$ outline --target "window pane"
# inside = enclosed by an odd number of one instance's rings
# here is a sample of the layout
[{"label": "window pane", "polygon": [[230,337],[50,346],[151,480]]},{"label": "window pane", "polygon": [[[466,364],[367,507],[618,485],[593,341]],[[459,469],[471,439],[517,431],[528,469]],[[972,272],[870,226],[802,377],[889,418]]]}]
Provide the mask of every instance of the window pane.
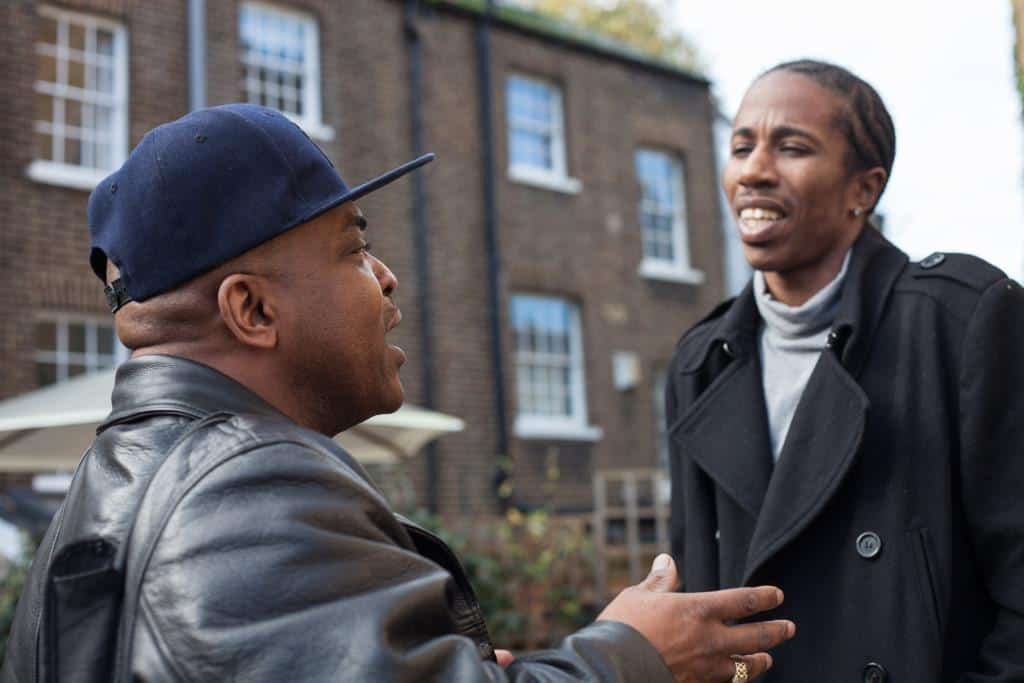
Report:
[{"label": "window pane", "polygon": [[239,30],[242,49],[243,84],[247,101],[260,103],[297,116],[304,115],[303,98],[303,88],[309,67],[305,53],[305,34],[307,22],[292,15],[264,7],[243,6],[240,12]]},{"label": "window pane", "polygon": [[65,138],[64,158],[64,162],[69,164],[80,165],[82,164],[82,144],[80,140],[73,138]]},{"label": "window pane", "polygon": [[101,354],[109,355],[114,353],[114,340],[115,334],[111,327],[103,325],[97,325],[97,351]]},{"label": "window pane", "polygon": [[97,143],[93,146],[94,152],[94,166],[100,169],[113,169],[112,156],[112,146],[104,143]]},{"label": "window pane", "polygon": [[86,85],[85,78],[85,66],[83,62],[76,60],[70,60],[67,62],[68,74],[68,79],[67,84],[72,87],[80,88],[84,89]]},{"label": "window pane", "polygon": [[562,384],[565,389],[565,393],[563,407],[564,414],[571,415],[574,413],[571,389],[572,385],[570,369],[568,368],[563,369],[561,378]]},{"label": "window pane", "polygon": [[55,57],[48,55],[39,54],[37,57],[38,61],[37,76],[38,80],[54,84],[57,80],[57,70]]},{"label": "window pane", "polygon": [[518,295],[511,298],[511,319],[515,336],[519,408],[520,414],[551,417],[574,417],[573,411],[578,409],[573,400],[574,362],[572,356],[573,343],[572,336],[577,333],[572,324],[573,306],[566,301],[550,297]]},{"label": "window pane", "polygon": [[96,132],[98,138],[103,140],[112,141],[114,137],[113,124],[113,108],[99,105],[93,106],[93,128]]},{"label": "window pane", "polygon": [[43,160],[52,160],[52,137],[48,134],[36,132],[35,135],[35,158]]},{"label": "window pane", "polygon": [[547,169],[551,169],[553,165],[551,153],[551,142],[549,137],[532,132],[517,130],[512,130],[512,142],[510,151],[512,163]]},{"label": "window pane", "polygon": [[46,94],[37,92],[35,95],[35,120],[48,122],[53,120],[53,97]]},{"label": "window pane", "polygon": [[69,23],[68,30],[68,46],[74,50],[85,51],[85,29],[83,26]]},{"label": "window pane", "polygon": [[75,353],[84,353],[86,349],[86,328],[84,323],[72,323],[68,325],[67,336],[68,351]]},{"label": "window pane", "polygon": [[96,36],[96,50],[99,55],[109,56],[113,56],[114,52],[114,37],[112,32],[102,29],[98,29]]},{"label": "window pane", "polygon": [[98,92],[109,95],[114,93],[114,71],[113,67],[96,66],[94,89]]},{"label": "window pane", "polygon": [[57,45],[57,24],[56,20],[50,17],[42,16],[38,16],[38,32],[39,42],[52,45]]},{"label": "window pane", "polygon": [[506,87],[509,137],[509,155],[511,164],[533,167],[546,170],[554,170],[554,146],[562,144],[560,131],[561,121],[555,120],[558,114],[556,104],[559,95],[556,86],[514,75],[508,78]]},{"label": "window pane", "polygon": [[38,321],[35,326],[35,350],[40,351],[53,351],[57,350],[57,328],[56,323],[49,321]]},{"label": "window pane", "polygon": [[[57,138],[57,150],[41,154],[48,141],[41,139],[36,140],[37,157],[102,170],[109,170],[121,160],[113,158],[114,151],[118,149],[112,132],[114,117],[113,106],[126,107],[125,103],[113,99],[117,91],[117,58],[124,58],[123,50],[119,52],[116,32],[110,29],[91,26],[89,20],[68,15],[56,21],[45,19],[40,22],[39,45],[46,45],[49,38],[64,37],[61,47],[73,51],[58,58],[37,54],[37,79],[42,82],[63,85],[76,89],[71,94],[61,93],[62,97],[36,97],[37,120],[67,126],[70,130],[59,129],[50,133]],[[59,78],[58,71],[64,72]]]},{"label": "window pane", "polygon": [[677,253],[677,239],[685,239],[685,227],[681,221],[682,208],[681,163],[669,154],[652,150],[638,150],[635,159],[637,177],[641,187],[640,221],[643,237],[643,250],[646,258],[671,262],[682,262],[686,260],[685,254]]},{"label": "window pane", "polygon": [[83,123],[83,105],[80,101],[68,99],[64,100],[65,114],[65,125],[75,127],[81,127]]},{"label": "window pane", "polygon": [[57,379],[57,369],[56,365],[47,363],[36,363],[36,380],[38,386],[44,386],[56,383]]}]

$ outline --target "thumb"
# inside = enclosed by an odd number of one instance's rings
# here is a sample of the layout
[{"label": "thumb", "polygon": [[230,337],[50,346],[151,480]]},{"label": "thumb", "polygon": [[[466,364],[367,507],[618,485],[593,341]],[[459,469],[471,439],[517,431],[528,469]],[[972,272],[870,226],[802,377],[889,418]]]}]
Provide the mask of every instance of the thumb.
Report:
[{"label": "thumb", "polygon": [[679,586],[679,580],[677,570],[674,561],[670,555],[662,553],[655,558],[650,572],[643,582],[642,585],[647,589],[654,592],[670,592]]}]

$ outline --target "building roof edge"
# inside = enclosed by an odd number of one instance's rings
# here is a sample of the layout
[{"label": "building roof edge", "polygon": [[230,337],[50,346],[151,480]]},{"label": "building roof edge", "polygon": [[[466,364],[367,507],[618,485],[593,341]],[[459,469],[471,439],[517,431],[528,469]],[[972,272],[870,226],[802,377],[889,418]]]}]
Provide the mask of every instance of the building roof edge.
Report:
[{"label": "building roof edge", "polygon": [[[627,62],[647,69],[673,76],[704,87],[710,87],[710,80],[679,65],[656,57],[613,39],[527,9],[495,2],[492,18],[495,24],[535,37],[559,43],[605,57]],[[425,0],[426,5],[457,13],[480,17],[487,14],[487,0]]]}]

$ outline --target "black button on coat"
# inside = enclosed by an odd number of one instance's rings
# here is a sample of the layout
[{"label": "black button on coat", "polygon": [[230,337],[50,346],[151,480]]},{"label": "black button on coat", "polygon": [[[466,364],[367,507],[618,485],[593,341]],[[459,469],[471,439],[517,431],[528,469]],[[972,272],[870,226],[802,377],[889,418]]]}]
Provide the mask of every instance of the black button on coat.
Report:
[{"label": "black button on coat", "polygon": [[878,680],[912,683],[1024,680],[1024,292],[997,269],[974,257],[952,254],[915,265],[873,229],[867,229],[855,245],[833,329],[839,333],[817,363],[798,406],[777,464],[772,459],[758,348],[759,318],[750,287],[683,336],[669,370],[667,396],[672,478],[672,546],[688,590],[702,591],[743,585],[776,584],[785,590],[786,604],[773,615],[796,620],[797,637],[773,652],[775,667],[762,679],[768,682]]}]

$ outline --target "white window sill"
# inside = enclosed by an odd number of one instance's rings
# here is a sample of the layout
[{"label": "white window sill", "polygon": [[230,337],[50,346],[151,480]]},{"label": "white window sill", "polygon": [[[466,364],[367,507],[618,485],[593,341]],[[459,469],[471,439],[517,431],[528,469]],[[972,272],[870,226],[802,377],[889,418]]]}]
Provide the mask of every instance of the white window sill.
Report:
[{"label": "white window sill", "polygon": [[577,179],[526,166],[510,166],[508,170],[508,178],[514,182],[567,194],[578,194],[582,188],[582,183]]},{"label": "white window sill", "polygon": [[518,439],[557,440],[591,442],[598,442],[603,436],[603,430],[599,427],[568,421],[539,419],[537,418],[520,416],[516,418],[514,426],[514,434]]},{"label": "white window sill", "polygon": [[43,160],[33,160],[26,169],[27,177],[37,182],[82,190],[91,191],[111,172]]},{"label": "white window sill", "polygon": [[705,283],[706,275],[703,271],[681,265],[655,261],[643,261],[638,270],[640,276],[650,279],[683,284],[699,285]]},{"label": "white window sill", "polygon": [[282,112],[287,118],[297,125],[313,139],[324,142],[331,142],[335,137],[335,131],[333,127],[325,125],[322,122],[298,117],[287,112]]}]

